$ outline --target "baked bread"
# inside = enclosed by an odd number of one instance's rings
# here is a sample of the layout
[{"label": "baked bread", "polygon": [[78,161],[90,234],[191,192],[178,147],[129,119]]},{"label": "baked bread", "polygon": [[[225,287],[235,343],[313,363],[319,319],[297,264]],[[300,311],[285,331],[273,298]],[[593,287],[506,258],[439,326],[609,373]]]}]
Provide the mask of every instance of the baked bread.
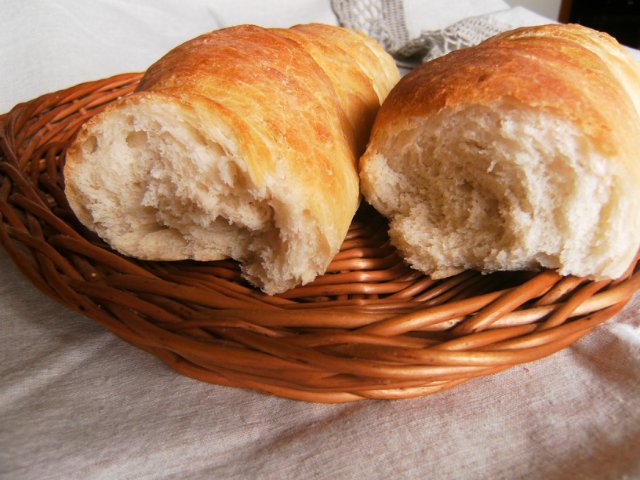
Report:
[{"label": "baked bread", "polygon": [[394,88],[379,111],[367,150],[360,162],[361,189],[367,200],[390,220],[390,237],[409,264],[437,279],[471,268],[485,272],[550,268],[561,273],[598,279],[618,277],[628,268],[640,246],[640,67],[612,37],[578,25],[548,25],[523,28],[498,35],[474,47],[456,51],[426,64],[404,77]]},{"label": "baked bread", "polygon": [[84,125],[68,151],[64,171],[66,196],[77,218],[120,253],[146,260],[213,260],[229,257],[240,260],[244,277],[269,294],[281,292],[323,273],[342,243],[360,199],[356,161],[362,153],[378,107],[399,76],[393,60],[377,43],[365,36],[339,27],[313,24],[273,30],[247,25],[214,31],[180,45],[148,69],[135,93],[114,103]]}]

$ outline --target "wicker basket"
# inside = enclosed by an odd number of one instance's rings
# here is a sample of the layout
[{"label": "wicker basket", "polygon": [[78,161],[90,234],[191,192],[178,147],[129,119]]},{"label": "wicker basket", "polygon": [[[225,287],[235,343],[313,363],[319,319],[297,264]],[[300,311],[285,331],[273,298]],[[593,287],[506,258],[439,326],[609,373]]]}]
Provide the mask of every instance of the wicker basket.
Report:
[{"label": "wicker basket", "polygon": [[22,272],[44,293],[91,318],[130,343],[153,354],[181,374],[212,383],[253,389],[295,399],[319,402],[347,402],[366,398],[387,399],[406,398],[434,393],[470,379],[544,357],[566,347],[618,312],[640,286],[640,273],[634,273],[638,260],[620,280],[595,282],[573,277],[562,277],[551,271],[483,275],[470,271],[437,282],[407,267],[389,243],[384,219],[366,205],[360,209],[339,254],[334,259],[327,273],[312,283],[277,296],[267,296],[245,284],[234,261],[205,262],[142,262],[120,256],[77,222],[65,200],[61,171],[66,147],[80,125],[114,99],[132,92],[141,76],[126,73],[109,79],[87,83],[22,104],[0,118],[0,241]]}]

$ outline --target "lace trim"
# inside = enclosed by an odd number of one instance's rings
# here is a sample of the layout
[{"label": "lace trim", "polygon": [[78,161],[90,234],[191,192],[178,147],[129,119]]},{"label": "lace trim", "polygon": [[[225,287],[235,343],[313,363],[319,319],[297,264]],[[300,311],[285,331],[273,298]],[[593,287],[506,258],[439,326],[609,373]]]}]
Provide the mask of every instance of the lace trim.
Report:
[{"label": "lace trim", "polygon": [[406,24],[403,0],[332,0],[332,7],[341,25],[367,34],[379,42],[396,60],[400,67],[412,68],[423,62],[428,61],[458,49],[474,45],[498,33],[508,30],[512,27],[489,16],[470,17],[459,21],[441,30],[425,31],[417,38],[410,38]]}]

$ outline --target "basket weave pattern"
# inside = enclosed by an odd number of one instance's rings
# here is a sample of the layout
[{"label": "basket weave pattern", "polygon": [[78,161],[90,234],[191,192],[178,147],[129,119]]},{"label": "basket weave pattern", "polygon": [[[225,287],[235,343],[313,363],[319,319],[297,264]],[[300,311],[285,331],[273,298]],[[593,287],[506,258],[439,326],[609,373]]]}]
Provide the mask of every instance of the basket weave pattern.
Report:
[{"label": "basket weave pattern", "polygon": [[474,378],[547,356],[573,343],[619,311],[640,286],[640,273],[635,273],[637,262],[619,280],[596,282],[546,271],[534,273],[519,272],[484,275],[469,271],[437,282],[407,267],[388,241],[386,221],[368,206],[361,207],[339,252],[324,275],[307,285],[276,296],[265,295],[243,282],[237,262],[144,262],[120,256],[76,221],[65,200],[62,173],[65,150],[80,125],[112,101],[133,91],[141,75],[125,74],[87,83],[19,105],[0,119],[0,241],[18,267],[42,292],[93,319],[128,342],[151,353],[182,374],[211,383],[253,389],[295,399],[322,402],[347,402],[366,398],[393,399],[431,394]]}]

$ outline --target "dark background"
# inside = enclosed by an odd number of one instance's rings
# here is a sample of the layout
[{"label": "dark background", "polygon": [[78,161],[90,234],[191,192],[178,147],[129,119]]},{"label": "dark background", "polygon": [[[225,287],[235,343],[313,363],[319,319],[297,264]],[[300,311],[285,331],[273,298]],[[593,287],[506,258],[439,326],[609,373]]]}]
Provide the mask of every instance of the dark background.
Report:
[{"label": "dark background", "polygon": [[559,20],[566,23],[578,23],[611,34],[622,44],[636,48],[640,48],[640,0],[563,0]]}]

